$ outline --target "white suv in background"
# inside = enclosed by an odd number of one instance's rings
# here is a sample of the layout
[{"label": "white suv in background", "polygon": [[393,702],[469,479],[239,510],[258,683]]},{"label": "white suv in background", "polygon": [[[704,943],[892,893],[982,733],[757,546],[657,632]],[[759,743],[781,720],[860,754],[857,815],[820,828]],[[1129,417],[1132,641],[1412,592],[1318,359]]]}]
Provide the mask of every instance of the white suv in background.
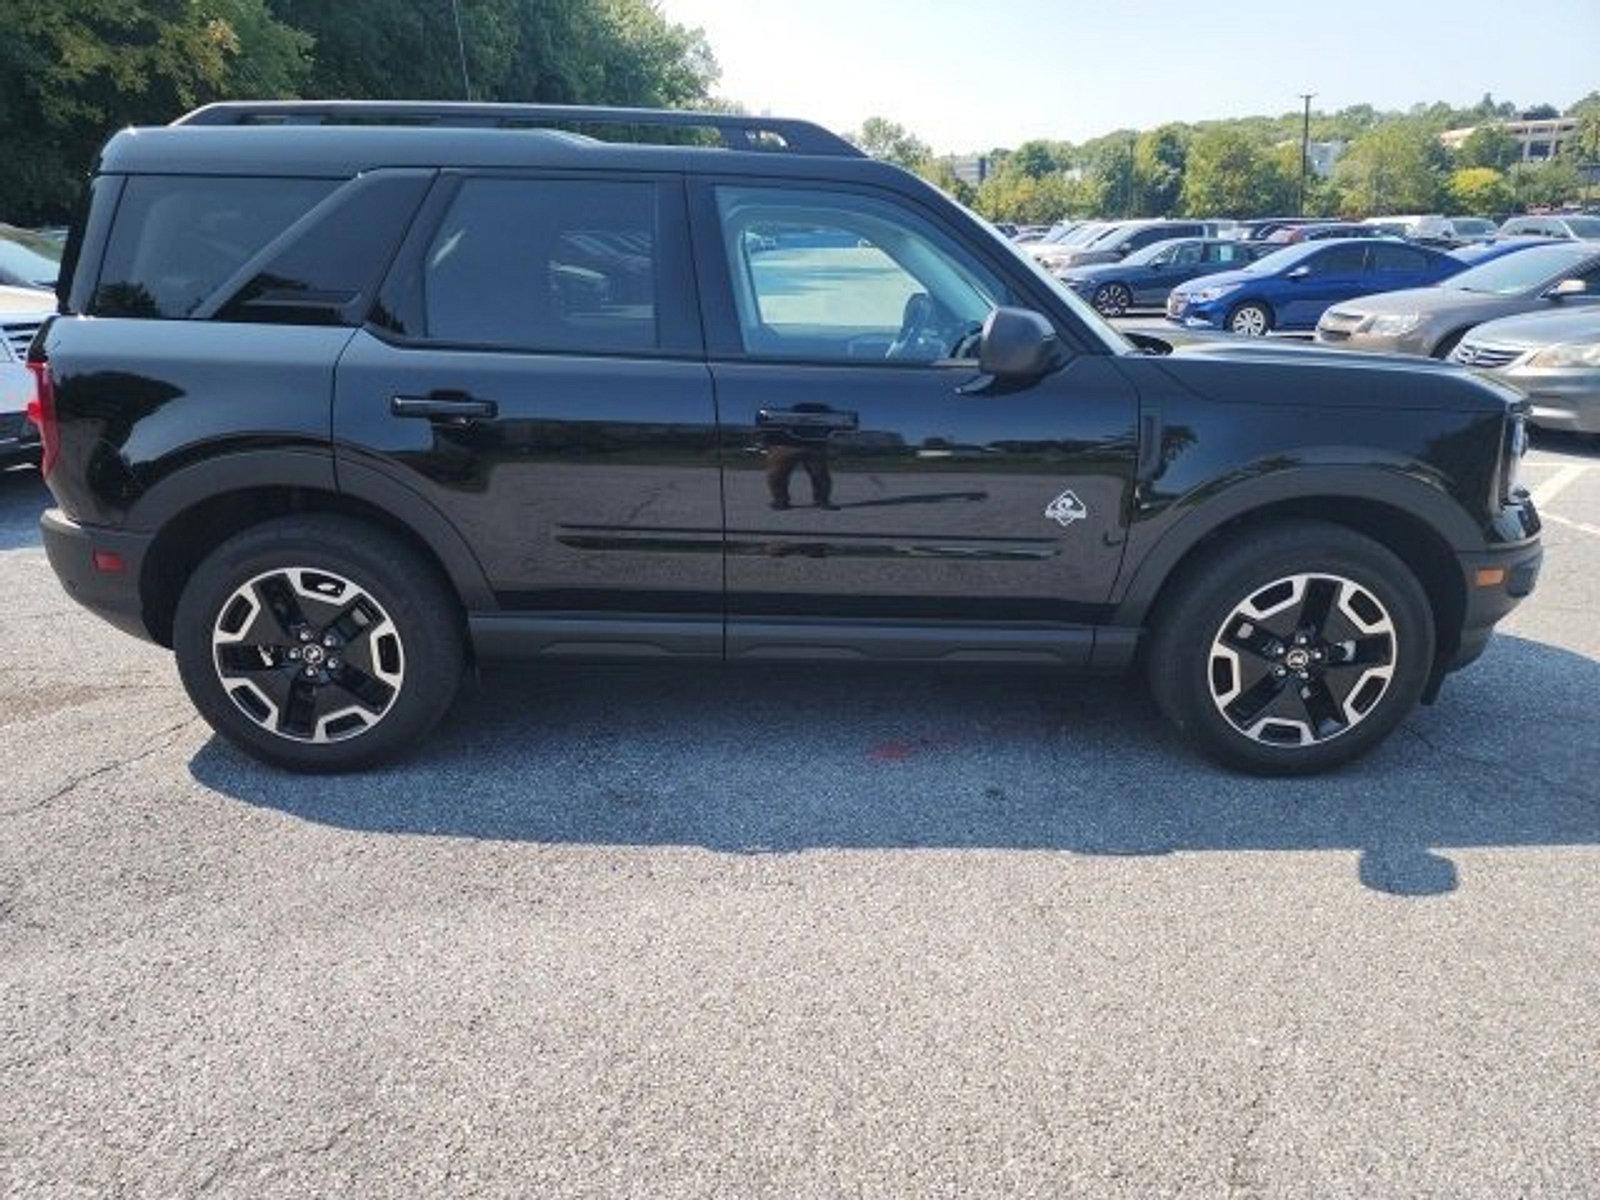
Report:
[{"label": "white suv in background", "polygon": [[37,458],[39,447],[37,431],[26,422],[25,409],[34,394],[33,380],[24,364],[25,354],[35,332],[54,309],[55,297],[51,293],[32,288],[0,286],[0,469]]}]

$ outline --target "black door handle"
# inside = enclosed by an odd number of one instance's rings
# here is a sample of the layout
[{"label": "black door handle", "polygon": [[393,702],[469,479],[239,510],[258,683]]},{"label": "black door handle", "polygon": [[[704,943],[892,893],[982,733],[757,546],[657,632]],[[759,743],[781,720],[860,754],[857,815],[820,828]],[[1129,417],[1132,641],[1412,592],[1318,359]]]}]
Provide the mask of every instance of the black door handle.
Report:
[{"label": "black door handle", "polygon": [[854,430],[858,428],[859,418],[858,413],[827,410],[787,409],[782,410],[760,409],[757,413],[757,427],[796,428],[831,430]]},{"label": "black door handle", "polygon": [[391,412],[395,417],[417,418],[463,424],[476,420],[496,419],[498,409],[495,401],[476,398],[464,393],[437,393],[426,396],[395,395],[391,400]]}]

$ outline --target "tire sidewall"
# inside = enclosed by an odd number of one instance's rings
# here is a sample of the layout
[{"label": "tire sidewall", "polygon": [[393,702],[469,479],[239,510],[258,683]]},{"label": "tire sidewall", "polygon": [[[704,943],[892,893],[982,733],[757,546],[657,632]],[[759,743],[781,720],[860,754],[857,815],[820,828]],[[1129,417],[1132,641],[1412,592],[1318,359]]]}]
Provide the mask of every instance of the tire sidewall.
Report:
[{"label": "tire sidewall", "polygon": [[[356,522],[338,518],[284,519],[251,529],[223,544],[202,562],[183,591],[175,614],[173,647],[181,680],[193,703],[214,729],[249,753],[273,764],[304,771],[356,770],[413,750],[453,701],[463,671],[464,649],[452,597],[411,550],[380,530],[365,530]],[[241,712],[225,690],[215,670],[212,636],[219,611],[241,585],[260,574],[289,567],[322,569],[342,576],[368,592],[395,624],[405,655],[405,679],[392,706],[372,729],[345,740],[326,743],[299,742],[267,732]]]},{"label": "tire sidewall", "polygon": [[[1160,673],[1171,672],[1177,677],[1157,680],[1157,693],[1165,712],[1212,756],[1230,767],[1263,774],[1308,774],[1323,771],[1361,756],[1382,741],[1417,704],[1434,665],[1435,633],[1432,608],[1419,582],[1402,561],[1382,546],[1351,533],[1327,549],[1271,556],[1239,553],[1199,580],[1170,616],[1175,626],[1156,639],[1155,652],[1166,657],[1148,664],[1154,681]],[[1342,575],[1372,592],[1390,614],[1398,647],[1396,670],[1381,701],[1349,731],[1312,746],[1284,747],[1261,744],[1238,731],[1215,706],[1210,687],[1210,651],[1216,632],[1241,601],[1277,580],[1300,572]]]}]

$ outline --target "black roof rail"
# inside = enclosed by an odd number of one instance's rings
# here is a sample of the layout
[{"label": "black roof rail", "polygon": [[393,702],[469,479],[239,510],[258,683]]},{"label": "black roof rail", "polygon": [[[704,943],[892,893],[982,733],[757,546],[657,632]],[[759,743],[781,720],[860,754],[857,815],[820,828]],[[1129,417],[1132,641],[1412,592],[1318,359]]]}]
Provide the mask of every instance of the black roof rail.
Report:
[{"label": "black roof rail", "polygon": [[202,106],[173,121],[173,125],[338,124],[396,123],[446,127],[515,128],[542,125],[633,125],[716,130],[724,148],[744,150],[781,150],[812,155],[862,157],[862,152],[851,143],[816,124],[801,120],[682,110],[535,104],[403,101],[225,101]]}]

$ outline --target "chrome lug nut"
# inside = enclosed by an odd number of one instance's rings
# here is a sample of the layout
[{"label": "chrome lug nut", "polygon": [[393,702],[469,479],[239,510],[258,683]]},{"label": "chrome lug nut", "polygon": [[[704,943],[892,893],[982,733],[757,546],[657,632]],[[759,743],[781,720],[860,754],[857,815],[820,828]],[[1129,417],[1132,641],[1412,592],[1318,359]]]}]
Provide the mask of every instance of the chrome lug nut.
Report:
[{"label": "chrome lug nut", "polygon": [[330,670],[337,670],[340,665],[340,659],[336,656],[330,656],[327,660],[326,666]]},{"label": "chrome lug nut", "polygon": [[331,633],[324,635],[322,641],[323,647],[332,648],[337,644],[337,638]]},{"label": "chrome lug nut", "polygon": [[301,657],[301,652],[299,648],[295,647],[288,650],[288,658],[292,660],[299,660]]},{"label": "chrome lug nut", "polygon": [[1273,673],[1274,677],[1281,678],[1285,677],[1287,673],[1287,669],[1280,665],[1273,667]]},{"label": "chrome lug nut", "polygon": [[308,678],[315,678],[317,671],[315,667],[307,665],[304,669],[304,675]]},{"label": "chrome lug nut", "polygon": [[312,640],[312,632],[308,629],[301,629],[298,634],[300,642],[308,642]]}]

